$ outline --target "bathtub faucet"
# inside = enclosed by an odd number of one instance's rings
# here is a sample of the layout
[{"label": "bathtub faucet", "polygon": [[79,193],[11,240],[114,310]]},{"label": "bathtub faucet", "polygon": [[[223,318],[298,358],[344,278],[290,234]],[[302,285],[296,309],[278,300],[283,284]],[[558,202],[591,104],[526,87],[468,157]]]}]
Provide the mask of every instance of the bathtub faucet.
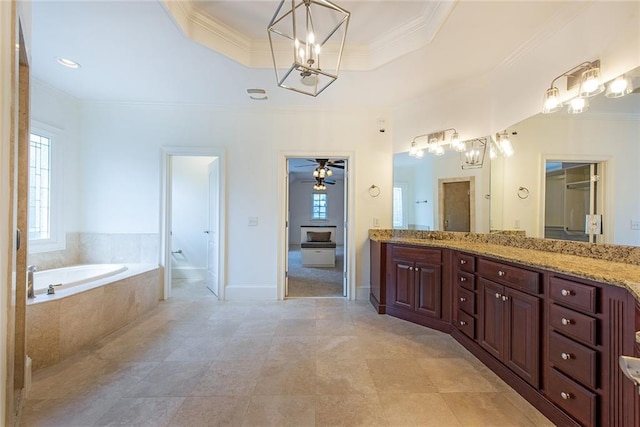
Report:
[{"label": "bathtub faucet", "polygon": [[27,282],[28,290],[27,297],[30,298],[35,298],[34,287],[34,274],[37,270],[36,266],[34,265],[29,265],[27,268]]}]

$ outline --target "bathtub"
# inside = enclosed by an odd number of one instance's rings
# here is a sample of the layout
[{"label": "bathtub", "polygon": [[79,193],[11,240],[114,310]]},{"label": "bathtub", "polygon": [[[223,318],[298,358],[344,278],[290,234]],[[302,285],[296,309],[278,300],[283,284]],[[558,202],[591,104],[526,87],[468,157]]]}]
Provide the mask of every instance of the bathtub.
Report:
[{"label": "bathtub", "polygon": [[123,264],[87,264],[34,272],[34,291],[36,295],[42,294],[46,294],[50,284],[54,286],[55,291],[59,291],[101,279],[116,275],[127,270],[127,266]]},{"label": "bathtub", "polygon": [[[26,316],[27,354],[32,360],[32,369],[37,370],[57,363],[81,350],[89,348],[108,335],[145,315],[158,306],[162,273],[157,264],[92,264],[34,272],[35,298],[27,299]],[[55,294],[47,294],[47,287],[54,284]]]}]

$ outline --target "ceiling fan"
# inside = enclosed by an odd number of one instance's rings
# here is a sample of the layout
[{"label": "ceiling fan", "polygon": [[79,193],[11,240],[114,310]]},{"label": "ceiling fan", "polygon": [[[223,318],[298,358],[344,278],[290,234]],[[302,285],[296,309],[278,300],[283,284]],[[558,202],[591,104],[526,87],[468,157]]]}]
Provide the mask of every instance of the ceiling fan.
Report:
[{"label": "ceiling fan", "polygon": [[303,164],[295,166],[297,167],[311,167],[314,163],[317,168],[322,168],[331,167],[335,168],[344,169],[344,160],[338,159],[339,160],[323,159],[317,158],[319,159],[305,159],[311,164]]}]

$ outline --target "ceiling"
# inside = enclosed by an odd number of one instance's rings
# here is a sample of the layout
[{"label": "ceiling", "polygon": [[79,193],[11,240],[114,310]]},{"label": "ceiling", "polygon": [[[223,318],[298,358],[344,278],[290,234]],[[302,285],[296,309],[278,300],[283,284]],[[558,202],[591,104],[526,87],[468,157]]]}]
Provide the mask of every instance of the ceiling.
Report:
[{"label": "ceiling", "polygon": [[[316,98],[277,88],[271,66],[266,27],[278,5],[278,0],[242,1],[154,1],[34,0],[32,4],[32,23],[31,75],[36,79],[82,100],[200,104],[224,107],[290,107],[393,108],[411,99],[497,72],[516,59],[536,37],[561,27],[567,18],[579,14],[590,2],[518,1],[431,1],[335,0],[351,13],[342,70],[337,81]],[[265,101],[251,101],[246,92],[248,88],[264,88],[270,98]],[[73,70],[57,65],[57,57],[69,58],[81,64],[81,68]]]}]

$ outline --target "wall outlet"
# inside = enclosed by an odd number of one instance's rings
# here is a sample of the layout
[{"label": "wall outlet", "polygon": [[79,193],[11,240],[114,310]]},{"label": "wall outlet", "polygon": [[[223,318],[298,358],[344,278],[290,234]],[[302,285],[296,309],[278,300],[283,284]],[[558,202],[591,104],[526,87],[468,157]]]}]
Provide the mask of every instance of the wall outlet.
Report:
[{"label": "wall outlet", "polygon": [[254,216],[252,216],[248,218],[248,225],[251,226],[258,226],[258,217]]},{"label": "wall outlet", "polygon": [[379,218],[373,218],[373,227],[375,228],[379,227]]},{"label": "wall outlet", "polygon": [[516,219],[514,223],[514,228],[516,229],[520,229],[520,220],[518,219]]},{"label": "wall outlet", "polygon": [[640,220],[632,220],[631,223],[631,229],[634,230],[640,230]]}]

